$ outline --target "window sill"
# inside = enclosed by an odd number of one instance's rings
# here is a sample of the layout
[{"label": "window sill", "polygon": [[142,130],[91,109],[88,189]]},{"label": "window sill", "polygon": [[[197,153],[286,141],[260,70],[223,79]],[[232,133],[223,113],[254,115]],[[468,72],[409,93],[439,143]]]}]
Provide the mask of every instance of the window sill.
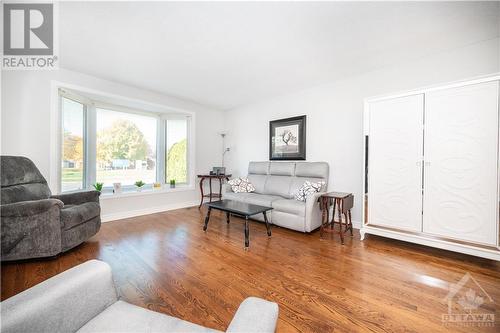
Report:
[{"label": "window sill", "polygon": [[188,191],[192,191],[196,188],[193,186],[179,186],[175,188],[151,189],[146,189],[141,191],[133,190],[126,190],[121,193],[102,193],[99,200],[108,200],[129,197],[144,196],[169,193]]}]

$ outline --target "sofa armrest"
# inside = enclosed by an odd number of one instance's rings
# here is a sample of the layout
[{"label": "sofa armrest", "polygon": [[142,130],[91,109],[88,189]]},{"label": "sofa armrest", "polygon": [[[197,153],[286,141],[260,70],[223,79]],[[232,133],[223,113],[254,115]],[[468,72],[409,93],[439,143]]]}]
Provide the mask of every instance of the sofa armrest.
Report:
[{"label": "sofa armrest", "polygon": [[54,199],[41,199],[43,200],[25,201],[8,204],[0,205],[0,214],[2,218],[7,217],[23,217],[30,216],[46,212],[56,205],[61,208],[65,205],[60,200]]},{"label": "sofa armrest", "polygon": [[242,302],[239,307],[226,332],[231,333],[255,332],[266,333],[275,333],[279,310],[276,303],[267,301],[256,297],[249,297]]},{"label": "sofa armrest", "polygon": [[117,301],[117,297],[113,282],[110,268],[108,264],[95,260],[91,260],[70,269],[2,302],[1,307],[2,318],[1,327],[1,332],[75,332],[110,305]]},{"label": "sofa armrest", "polygon": [[88,191],[81,191],[77,192],[67,193],[56,195],[51,196],[51,198],[57,199],[62,201],[65,205],[76,204],[74,205],[82,204],[88,202],[95,202],[99,203],[99,197],[101,193],[95,190],[90,190]]},{"label": "sofa armrest", "polygon": [[319,227],[320,227],[321,223],[322,213],[319,207],[318,199],[322,195],[327,192],[319,192],[311,195],[307,197],[306,201],[305,224],[305,231],[308,232],[312,231]]}]

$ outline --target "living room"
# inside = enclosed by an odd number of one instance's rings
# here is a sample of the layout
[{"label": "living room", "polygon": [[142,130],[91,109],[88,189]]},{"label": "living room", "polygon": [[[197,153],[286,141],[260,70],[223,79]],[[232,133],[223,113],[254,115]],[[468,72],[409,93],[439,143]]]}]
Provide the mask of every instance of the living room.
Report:
[{"label": "living room", "polygon": [[1,128],[1,331],[10,332],[362,332],[497,332],[500,326],[499,117],[500,71],[500,1],[453,2],[188,2],[25,2],[2,2],[3,30]]}]

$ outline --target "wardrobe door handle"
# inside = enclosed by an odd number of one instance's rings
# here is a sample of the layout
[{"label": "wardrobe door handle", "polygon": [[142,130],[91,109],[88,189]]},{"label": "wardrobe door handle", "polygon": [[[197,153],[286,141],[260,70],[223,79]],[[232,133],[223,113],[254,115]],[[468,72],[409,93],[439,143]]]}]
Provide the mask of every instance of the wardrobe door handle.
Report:
[{"label": "wardrobe door handle", "polygon": [[431,166],[431,162],[425,162],[425,164],[423,165],[427,166]]}]

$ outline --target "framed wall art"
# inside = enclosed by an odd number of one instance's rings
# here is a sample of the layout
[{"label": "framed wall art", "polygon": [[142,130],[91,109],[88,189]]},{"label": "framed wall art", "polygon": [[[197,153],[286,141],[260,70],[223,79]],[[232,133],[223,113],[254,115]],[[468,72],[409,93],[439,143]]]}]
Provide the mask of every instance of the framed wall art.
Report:
[{"label": "framed wall art", "polygon": [[306,115],[294,117],[270,121],[269,131],[270,129],[269,146],[269,160],[306,160]]}]

